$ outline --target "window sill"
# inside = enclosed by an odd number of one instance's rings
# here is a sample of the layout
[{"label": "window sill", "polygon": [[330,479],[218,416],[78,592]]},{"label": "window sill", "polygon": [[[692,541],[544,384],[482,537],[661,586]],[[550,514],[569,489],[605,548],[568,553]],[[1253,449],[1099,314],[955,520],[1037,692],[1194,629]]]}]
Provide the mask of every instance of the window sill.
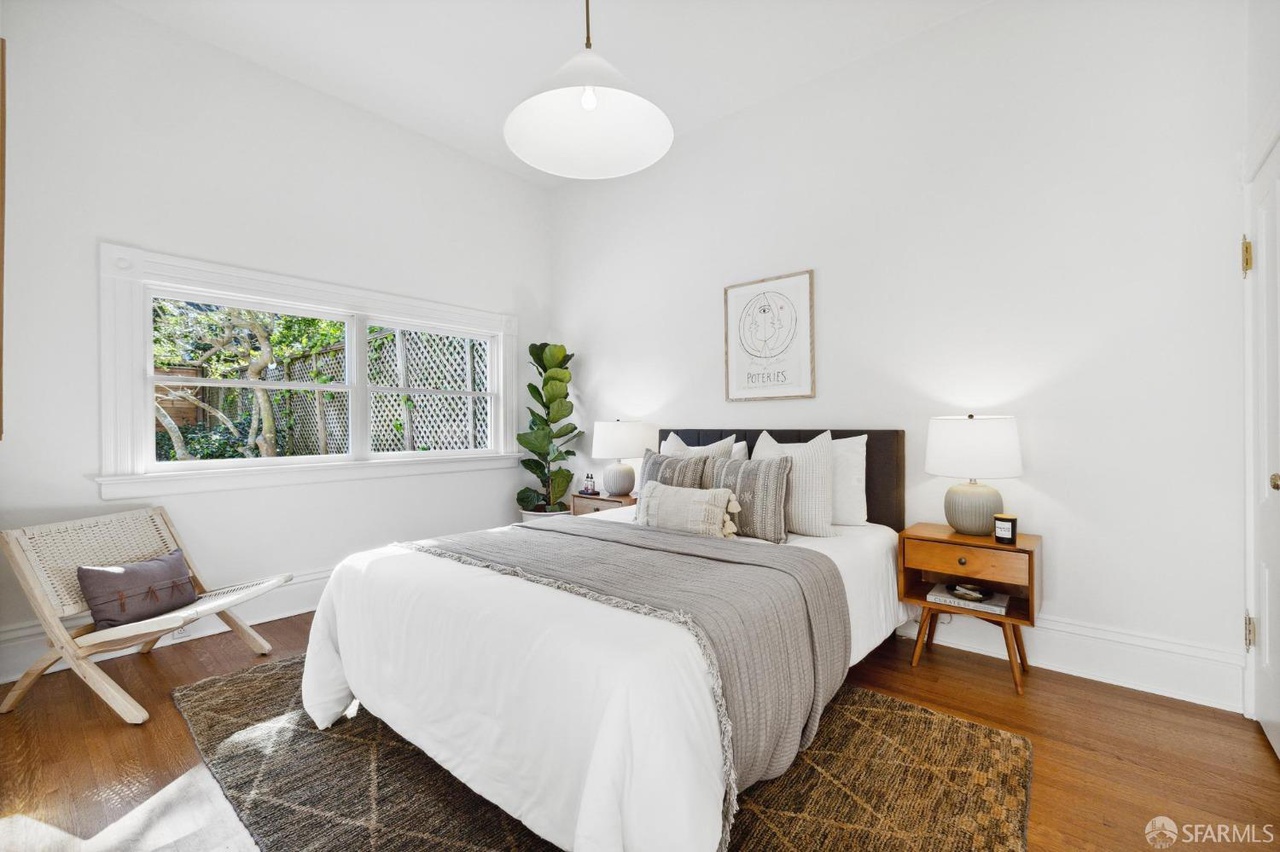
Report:
[{"label": "window sill", "polygon": [[491,455],[355,461],[350,460],[243,468],[227,468],[162,472],[134,475],[96,477],[102,500],[143,498],[197,492],[222,491],[408,476],[503,469],[516,467],[519,453]]}]

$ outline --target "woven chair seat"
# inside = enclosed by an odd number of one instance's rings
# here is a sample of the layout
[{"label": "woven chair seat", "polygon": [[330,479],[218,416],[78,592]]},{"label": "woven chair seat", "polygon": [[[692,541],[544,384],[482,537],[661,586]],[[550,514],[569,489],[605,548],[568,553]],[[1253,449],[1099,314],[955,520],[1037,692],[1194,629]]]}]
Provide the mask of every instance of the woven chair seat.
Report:
[{"label": "woven chair seat", "polygon": [[167,632],[181,628],[205,616],[213,615],[257,597],[288,582],[293,575],[286,574],[215,590],[199,595],[194,604],[152,618],[92,632],[76,638],[76,643],[81,647],[88,648],[126,638],[163,631]]},{"label": "woven chair seat", "polygon": [[[292,575],[286,574],[217,589],[207,588],[165,510],[158,507],[91,518],[0,531],[0,550],[10,564],[49,639],[51,646],[8,691],[0,705],[0,713],[9,713],[49,667],[61,660],[125,721],[137,725],[150,718],[146,710],[90,660],[92,655],[135,647],[147,654],[163,636],[206,616],[215,615],[257,654],[270,654],[271,645],[229,609],[290,582]],[[79,566],[116,566],[150,559],[182,549],[198,597],[193,604],[147,619],[96,631],[92,624],[69,629],[64,620],[90,613],[77,578]]]}]

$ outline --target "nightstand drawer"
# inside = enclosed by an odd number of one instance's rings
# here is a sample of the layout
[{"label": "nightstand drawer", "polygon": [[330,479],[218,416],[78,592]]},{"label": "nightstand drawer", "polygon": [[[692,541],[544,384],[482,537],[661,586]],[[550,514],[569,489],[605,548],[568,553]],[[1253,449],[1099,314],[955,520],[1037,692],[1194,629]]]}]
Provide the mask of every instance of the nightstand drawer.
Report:
[{"label": "nightstand drawer", "polygon": [[912,568],[964,576],[968,578],[1022,585],[1029,584],[1029,556],[1024,553],[908,539],[905,543],[904,554],[905,565]]},{"label": "nightstand drawer", "polygon": [[606,510],[617,509],[624,504],[620,501],[616,501],[575,495],[573,499],[573,514],[580,515]]}]

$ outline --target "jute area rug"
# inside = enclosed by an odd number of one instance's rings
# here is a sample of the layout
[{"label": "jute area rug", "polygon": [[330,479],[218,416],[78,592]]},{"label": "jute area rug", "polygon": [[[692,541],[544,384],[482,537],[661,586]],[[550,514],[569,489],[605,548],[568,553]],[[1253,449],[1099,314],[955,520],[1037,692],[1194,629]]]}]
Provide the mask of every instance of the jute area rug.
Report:
[{"label": "jute area rug", "polygon": [[[472,791],[365,710],[321,733],[301,709],[302,656],[179,688],[173,694],[206,761],[238,815],[263,850],[417,850],[456,849],[543,852],[554,847]],[[817,739],[782,777],[758,784],[743,793],[730,844],[736,850],[1025,850],[1032,749],[1025,738],[945,715],[857,687],[845,686],[826,709]]]}]

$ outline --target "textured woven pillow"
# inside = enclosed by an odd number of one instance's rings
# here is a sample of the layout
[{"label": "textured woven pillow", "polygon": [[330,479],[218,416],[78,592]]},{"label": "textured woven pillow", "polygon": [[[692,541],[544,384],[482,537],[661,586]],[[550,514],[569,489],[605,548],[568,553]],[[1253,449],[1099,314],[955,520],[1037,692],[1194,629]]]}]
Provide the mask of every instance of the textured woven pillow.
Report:
[{"label": "textured woven pillow", "polygon": [[775,543],[784,543],[787,537],[785,511],[788,477],[792,464],[791,456],[782,456],[775,458],[749,461],[725,459],[711,459],[703,472],[702,488],[727,489],[734,494],[741,510],[733,516],[740,536],[755,538]]},{"label": "textured woven pillow", "polygon": [[827,431],[804,444],[780,444],[766,432],[762,433],[756,443],[753,458],[760,459],[790,456],[793,460],[787,488],[786,503],[786,526],[788,531],[807,536],[830,537],[837,534],[832,527],[833,509],[833,484],[834,458],[831,433]]},{"label": "textured woven pillow", "polygon": [[634,520],[637,525],[708,537],[732,538],[736,528],[729,513],[739,508],[732,493],[727,489],[702,489],[666,486],[656,481],[649,481],[643,487]]},{"label": "textured woven pillow", "polygon": [[680,457],[704,455],[720,458],[729,458],[746,460],[748,456],[748,449],[745,441],[736,441],[736,434],[709,445],[694,447],[688,446],[678,434],[672,433],[661,443],[660,452],[665,455],[676,457]]},{"label": "textured woven pillow", "polygon": [[150,560],[115,566],[81,566],[76,570],[82,593],[89,606],[96,628],[103,629],[144,620],[195,603],[197,596],[187,564],[180,549]]},{"label": "textured woven pillow", "polygon": [[703,470],[709,458],[705,456],[677,457],[666,456],[646,450],[639,478],[639,488],[642,495],[644,485],[651,481],[656,481],[664,485],[687,488],[700,488]]}]

